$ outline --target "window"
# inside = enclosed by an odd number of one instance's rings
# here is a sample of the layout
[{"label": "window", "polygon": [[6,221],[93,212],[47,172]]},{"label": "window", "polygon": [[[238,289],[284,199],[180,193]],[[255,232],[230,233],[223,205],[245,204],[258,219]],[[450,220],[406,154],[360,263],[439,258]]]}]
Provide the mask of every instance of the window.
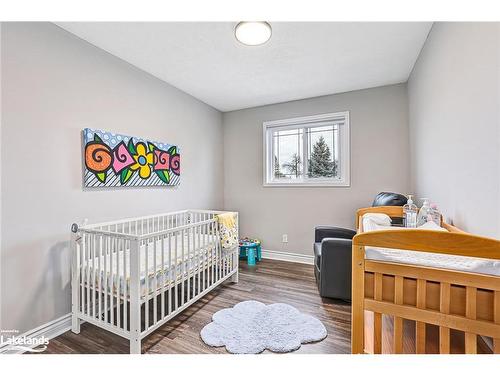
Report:
[{"label": "window", "polygon": [[349,186],[350,182],[349,177],[349,112],[340,112],[297,118],[264,122],[263,126],[264,144],[264,186]]}]

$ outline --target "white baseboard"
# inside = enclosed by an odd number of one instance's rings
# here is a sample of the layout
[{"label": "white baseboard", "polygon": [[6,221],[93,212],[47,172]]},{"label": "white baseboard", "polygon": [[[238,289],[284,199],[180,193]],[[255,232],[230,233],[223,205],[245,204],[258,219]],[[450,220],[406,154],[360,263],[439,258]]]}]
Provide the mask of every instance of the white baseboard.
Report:
[{"label": "white baseboard", "polygon": [[306,255],[293,253],[262,249],[262,257],[265,259],[269,259],[285,261],[313,265],[314,263],[314,255]]},{"label": "white baseboard", "polygon": [[[54,338],[58,336],[71,329],[71,313],[70,313],[63,316],[29,331],[24,334],[16,336],[19,337],[25,337],[28,339],[38,339],[43,336],[45,338],[49,340]],[[26,351],[20,349],[14,348],[7,343],[2,344],[4,345],[0,345],[0,353],[7,353],[20,354]]]}]

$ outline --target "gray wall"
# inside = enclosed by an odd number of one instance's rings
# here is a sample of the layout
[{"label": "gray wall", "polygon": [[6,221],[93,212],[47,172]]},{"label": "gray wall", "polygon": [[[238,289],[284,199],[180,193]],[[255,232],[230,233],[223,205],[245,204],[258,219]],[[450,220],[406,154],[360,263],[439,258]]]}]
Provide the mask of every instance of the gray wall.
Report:
[{"label": "gray wall", "polygon": [[[223,114],[224,142],[224,208],[240,211],[240,234],[262,238],[264,249],[301,254],[311,254],[315,225],[326,224],[353,228],[356,208],[370,205],[375,195],[380,191],[393,191],[407,193],[409,188],[409,171],[407,93],[405,84],[401,84],[309,99],[230,112]],[[263,187],[263,159],[262,125],[263,121],[346,110],[350,111],[351,129],[351,186],[346,188],[338,187],[305,188],[301,187]],[[288,243],[283,245],[281,236],[288,233]]]},{"label": "gray wall", "polygon": [[499,23],[435,23],[432,29],[411,75],[408,84],[410,133],[411,137],[411,154],[412,186],[418,196],[426,196],[438,203],[447,218],[463,229],[481,235],[500,237],[500,129],[499,120],[500,54]]},{"label": "gray wall", "polygon": [[[16,329],[23,332],[70,312],[70,257],[68,246],[70,224],[87,218],[92,222],[190,208],[223,208],[222,128],[220,112],[64,31],[54,25],[45,23],[9,23],[2,26],[2,135],[1,152],[2,210],[1,268],[2,300],[2,329]],[[179,144],[182,155],[181,185],[177,188],[136,188],[82,192],[80,131],[85,127],[99,128]]]}]

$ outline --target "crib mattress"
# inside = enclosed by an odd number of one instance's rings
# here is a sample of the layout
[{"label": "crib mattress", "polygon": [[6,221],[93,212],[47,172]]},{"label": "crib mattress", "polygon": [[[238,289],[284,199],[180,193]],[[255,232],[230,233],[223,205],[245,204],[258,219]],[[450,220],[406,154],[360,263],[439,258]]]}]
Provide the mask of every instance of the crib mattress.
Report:
[{"label": "crib mattress", "polygon": [[[454,255],[441,254],[395,249],[390,249],[365,246],[366,259],[380,261],[406,264],[467,272],[496,276],[500,276],[500,261]],[[404,228],[376,224],[367,220],[363,220],[363,227],[365,231],[382,230],[400,230]]]},{"label": "crib mattress", "polygon": [[[188,237],[184,236],[184,253],[182,243],[182,238],[178,235],[176,247],[175,237],[170,241],[170,245],[165,240],[163,255],[161,241],[156,241],[156,255],[153,242],[148,244],[148,255],[146,263],[145,250],[145,245],[141,246],[141,266],[140,285],[141,297],[163,287],[172,285],[184,276],[198,269],[210,267],[215,264],[220,257],[225,257],[230,251],[216,248],[216,242],[217,236],[211,234],[198,248],[187,251]],[[123,250],[118,253],[118,260],[114,253],[112,266],[110,254],[91,259],[87,267],[83,267],[83,271],[89,274],[88,280],[93,280],[95,271],[96,285],[102,285],[102,289],[107,288],[108,292],[117,293],[118,289],[121,295],[129,295],[130,287],[130,263],[129,250],[127,249],[124,256]],[[124,263],[126,271],[124,278]],[[189,241],[193,241],[192,235]],[[124,285],[126,289],[124,294]]]}]

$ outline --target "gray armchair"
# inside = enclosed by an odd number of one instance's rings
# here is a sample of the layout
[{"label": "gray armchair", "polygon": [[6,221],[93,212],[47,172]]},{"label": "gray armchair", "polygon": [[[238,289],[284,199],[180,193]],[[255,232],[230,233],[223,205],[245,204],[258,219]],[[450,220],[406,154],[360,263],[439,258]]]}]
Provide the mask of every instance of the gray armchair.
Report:
[{"label": "gray armchair", "polygon": [[315,259],[315,276],[321,296],[347,300],[351,300],[351,261],[352,239],[356,233],[355,231],[348,229],[324,226],[317,226],[315,230],[314,257]]},{"label": "gray armchair", "polygon": [[[354,230],[329,226],[319,226],[315,228],[315,241],[313,246],[314,256],[314,266],[316,281],[318,285],[320,296],[345,300],[351,300],[352,250],[352,239],[356,233]],[[407,198],[401,194],[384,192],[378,194],[373,202],[372,206],[403,206],[406,202]]]}]

